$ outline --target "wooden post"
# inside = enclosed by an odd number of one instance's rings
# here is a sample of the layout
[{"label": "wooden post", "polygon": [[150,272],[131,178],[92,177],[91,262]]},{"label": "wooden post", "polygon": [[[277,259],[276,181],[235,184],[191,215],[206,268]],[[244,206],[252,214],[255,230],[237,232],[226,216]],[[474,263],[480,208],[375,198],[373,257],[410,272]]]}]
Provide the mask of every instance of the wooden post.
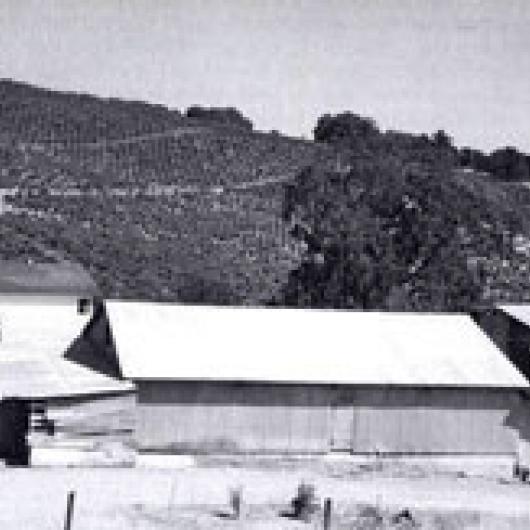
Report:
[{"label": "wooden post", "polygon": [[175,492],[175,487],[176,479],[174,476],[171,481],[169,493],[168,502],[168,518],[171,513],[172,505]]},{"label": "wooden post", "polygon": [[68,494],[67,501],[67,507],[65,521],[64,530],[71,530],[72,526],[73,515],[74,507],[75,492],[71,490]]},{"label": "wooden post", "polygon": [[323,524],[323,526],[324,530],[330,530],[331,528],[332,503],[332,502],[331,498],[326,498],[324,502]]},{"label": "wooden post", "polygon": [[232,510],[232,517],[235,519],[239,519],[241,514],[242,494],[242,488],[235,488],[230,491],[230,503]]}]

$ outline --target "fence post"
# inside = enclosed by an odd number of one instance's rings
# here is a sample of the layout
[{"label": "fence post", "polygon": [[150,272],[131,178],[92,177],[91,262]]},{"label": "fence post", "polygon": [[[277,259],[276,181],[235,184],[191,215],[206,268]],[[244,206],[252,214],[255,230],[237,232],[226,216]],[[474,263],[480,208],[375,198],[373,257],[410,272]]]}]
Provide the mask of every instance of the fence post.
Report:
[{"label": "fence post", "polygon": [[230,503],[232,511],[232,517],[235,519],[239,519],[241,514],[242,496],[242,490],[240,487],[230,490]]},{"label": "fence post", "polygon": [[330,530],[331,528],[332,503],[332,502],[331,498],[326,498],[324,502],[324,509],[323,518],[324,530]]},{"label": "fence post", "polygon": [[71,530],[72,526],[73,515],[74,507],[75,492],[71,490],[68,494],[67,499],[67,507],[65,521],[64,530]]}]

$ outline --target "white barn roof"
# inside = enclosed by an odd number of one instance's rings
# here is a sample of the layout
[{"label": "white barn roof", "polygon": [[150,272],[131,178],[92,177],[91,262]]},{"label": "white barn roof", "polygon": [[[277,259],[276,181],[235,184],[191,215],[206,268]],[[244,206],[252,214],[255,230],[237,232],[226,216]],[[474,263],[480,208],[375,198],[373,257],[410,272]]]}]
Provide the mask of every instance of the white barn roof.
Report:
[{"label": "white barn roof", "polygon": [[406,314],[309,310],[187,306],[141,302],[124,302],[108,301],[107,310],[124,377],[135,379],[245,380],[286,382],[320,382],[324,383],[468,386],[495,387],[528,387],[525,378],[466,315]]},{"label": "white barn roof", "polygon": [[130,390],[132,385],[100,374],[63,358],[69,347],[81,334],[91,318],[90,314],[78,314],[75,298],[69,299],[51,296],[34,296],[0,295],[0,398],[10,397],[27,398],[48,398],[118,392]]},{"label": "white barn roof", "polygon": [[118,381],[77,364],[60,358],[14,358],[10,356],[0,360],[0,399],[7,398],[40,399],[91,395],[122,392],[132,390],[133,386],[130,382]]},{"label": "white barn roof", "polygon": [[81,333],[92,317],[88,314],[78,314],[75,299],[70,301],[55,297],[21,297],[0,295],[0,358],[6,353],[23,355],[34,354],[45,356],[62,356],[70,345]]}]

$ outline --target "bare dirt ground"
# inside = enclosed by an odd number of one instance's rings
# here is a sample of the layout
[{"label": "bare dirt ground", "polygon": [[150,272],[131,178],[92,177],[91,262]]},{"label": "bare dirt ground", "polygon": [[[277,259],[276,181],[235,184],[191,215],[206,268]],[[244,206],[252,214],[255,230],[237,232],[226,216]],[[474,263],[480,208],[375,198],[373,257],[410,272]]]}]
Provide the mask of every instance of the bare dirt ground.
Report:
[{"label": "bare dirt ground", "polygon": [[[308,529],[323,528],[321,512],[316,514],[311,522],[301,522],[288,517],[289,505],[301,480],[314,484],[320,504],[325,496],[333,499],[333,530],[356,529],[422,528],[428,530],[484,529],[494,530],[530,528],[530,485],[484,477],[432,476],[421,475],[397,476],[378,470],[338,473],[335,465],[333,473],[304,464],[263,468],[229,464],[200,464],[180,469],[128,468],[60,468],[0,469],[0,529],[5,530],[55,530],[63,527],[67,492],[74,489],[76,495],[72,530],[150,530],[175,528],[196,530],[217,529],[261,529]],[[232,488],[241,488],[243,499],[242,515],[239,520],[232,519],[229,504],[229,493]]]}]

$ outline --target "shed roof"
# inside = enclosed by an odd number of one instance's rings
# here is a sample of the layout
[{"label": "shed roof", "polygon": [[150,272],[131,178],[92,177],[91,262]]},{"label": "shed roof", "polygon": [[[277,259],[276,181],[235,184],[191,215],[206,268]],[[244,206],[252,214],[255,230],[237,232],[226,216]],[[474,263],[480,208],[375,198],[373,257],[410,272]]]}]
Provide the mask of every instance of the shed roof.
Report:
[{"label": "shed roof", "polygon": [[33,297],[29,299],[0,295],[0,397],[37,398],[49,398],[119,392],[131,389],[132,385],[98,373],[64,358],[69,348],[82,333],[90,320],[91,316],[87,314],[79,314],[75,302],[62,299],[39,298]]},{"label": "shed roof", "polygon": [[529,384],[523,376],[466,314],[419,314],[280,309],[189,306],[143,302],[108,301],[107,311],[124,376],[134,379],[252,380],[256,381],[437,386],[525,387]]},{"label": "shed roof", "polygon": [[121,382],[61,358],[39,357],[32,357],[20,358],[16,356],[4,357],[0,358],[0,398],[42,399],[100,394],[122,392],[130,390],[134,387],[130,382]]}]

